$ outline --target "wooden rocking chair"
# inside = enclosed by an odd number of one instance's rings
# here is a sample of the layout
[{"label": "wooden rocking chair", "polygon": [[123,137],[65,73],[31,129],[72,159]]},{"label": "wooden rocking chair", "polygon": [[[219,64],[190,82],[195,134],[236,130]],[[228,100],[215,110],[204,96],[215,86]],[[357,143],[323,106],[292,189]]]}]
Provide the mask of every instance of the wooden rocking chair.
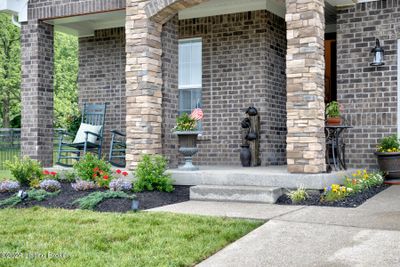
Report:
[{"label": "wooden rocking chair", "polygon": [[80,157],[82,153],[91,152],[98,155],[99,160],[102,154],[102,150],[104,126],[106,111],[106,104],[84,104],[80,128],[73,141],[67,142],[67,139],[72,140],[74,135],[65,131],[60,132],[58,155],[56,164],[63,166],[70,167],[72,166],[71,161],[79,161]]},{"label": "wooden rocking chair", "polygon": [[124,139],[125,139],[126,135],[116,130],[112,130],[114,131],[111,131],[112,135],[110,147],[109,158],[109,162],[114,166],[124,168],[126,165],[125,157],[126,147],[126,143]]}]

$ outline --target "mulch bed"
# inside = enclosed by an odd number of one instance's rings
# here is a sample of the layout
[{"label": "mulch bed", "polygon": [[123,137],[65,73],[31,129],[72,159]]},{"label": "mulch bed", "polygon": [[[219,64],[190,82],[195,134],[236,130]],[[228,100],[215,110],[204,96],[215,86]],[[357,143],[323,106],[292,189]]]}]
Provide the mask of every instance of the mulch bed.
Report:
[{"label": "mulch bed", "polygon": [[367,200],[372,197],[389,187],[389,185],[383,184],[384,185],[366,190],[360,193],[351,195],[344,199],[337,201],[331,202],[321,201],[321,197],[323,193],[323,190],[319,191],[315,191],[309,192],[309,198],[305,201],[297,203],[292,203],[289,197],[285,194],[280,197],[276,203],[282,205],[293,205],[316,206],[323,206],[336,207],[353,208],[357,207],[362,204]]},{"label": "mulch bed", "polygon": [[[189,199],[189,186],[175,186],[175,190],[171,193],[154,191],[152,192],[145,191],[147,192],[134,193],[139,201],[139,209],[142,210],[158,207],[171,204],[188,201]],[[77,209],[79,205],[71,203],[76,199],[81,198],[97,190],[81,191],[75,191],[69,183],[61,183],[62,187],[59,195],[45,199],[44,201],[29,201],[18,204],[15,208],[26,208],[36,206],[52,208]],[[128,199],[107,199],[98,205],[95,209],[96,211],[105,212],[126,212],[131,210],[131,205],[132,201]],[[0,200],[6,199],[16,193],[0,193]],[[96,191],[104,191],[102,188]]]}]

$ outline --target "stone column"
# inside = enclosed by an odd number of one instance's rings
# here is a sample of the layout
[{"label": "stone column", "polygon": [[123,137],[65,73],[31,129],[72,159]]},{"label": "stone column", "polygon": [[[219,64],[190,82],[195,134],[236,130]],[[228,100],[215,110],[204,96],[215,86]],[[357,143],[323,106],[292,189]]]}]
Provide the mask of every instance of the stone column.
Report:
[{"label": "stone column", "polygon": [[325,157],[324,110],[324,72],[325,68],[324,55],[324,32],[325,28],[324,15],[324,0],[307,0],[303,1],[293,0],[286,0],[287,46],[287,67],[286,71],[287,79],[287,126],[288,130],[287,141],[287,155],[288,171],[294,173],[318,173],[326,171]]},{"label": "stone column", "polygon": [[22,90],[21,94],[22,102],[22,123],[21,150],[22,154],[40,161],[44,167],[52,166],[53,156],[53,26],[37,20],[32,20],[22,24],[21,35],[22,65]]},{"label": "stone column", "polygon": [[127,115],[126,119],[127,131],[127,148],[126,155],[127,167],[131,169],[135,167],[143,153],[152,154],[161,154],[162,148],[161,142],[162,106],[162,93],[161,56],[162,52],[161,45],[161,37],[162,25],[148,18],[143,7],[150,1],[146,0],[127,0],[126,7],[126,52],[127,56],[126,69],[126,87]]}]

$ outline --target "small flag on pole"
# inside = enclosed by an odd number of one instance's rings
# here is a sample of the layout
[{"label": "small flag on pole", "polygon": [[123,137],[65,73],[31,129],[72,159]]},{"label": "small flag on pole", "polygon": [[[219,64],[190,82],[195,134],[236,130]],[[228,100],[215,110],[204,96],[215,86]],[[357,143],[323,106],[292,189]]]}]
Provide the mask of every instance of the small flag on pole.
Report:
[{"label": "small flag on pole", "polygon": [[204,115],[202,110],[201,108],[197,108],[193,110],[190,116],[193,119],[197,121],[201,120],[203,119],[203,115]]}]

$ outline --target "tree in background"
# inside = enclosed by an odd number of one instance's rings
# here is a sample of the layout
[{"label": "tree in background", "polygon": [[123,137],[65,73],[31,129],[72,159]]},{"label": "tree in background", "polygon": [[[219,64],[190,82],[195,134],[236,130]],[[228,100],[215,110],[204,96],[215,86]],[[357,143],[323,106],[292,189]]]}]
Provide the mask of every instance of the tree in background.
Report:
[{"label": "tree in background", "polygon": [[[0,127],[5,128],[20,128],[21,124],[21,99],[20,95],[21,89],[21,60],[20,37],[20,29],[11,22],[11,15],[0,13],[0,112]],[[56,32],[54,43],[54,126],[57,128],[64,128],[74,131],[76,127],[76,123],[79,119],[77,83],[79,65],[78,60],[78,41],[76,37]]]},{"label": "tree in background", "polygon": [[0,94],[0,125],[5,128],[16,127],[20,127],[20,95],[21,73],[21,67],[20,60],[21,62],[20,47],[20,29],[12,23],[10,15],[4,14],[0,14]]},{"label": "tree in background", "polygon": [[78,92],[77,83],[79,66],[78,57],[78,39],[73,36],[57,32],[55,35],[54,46],[54,55],[55,59],[54,68],[55,94],[54,103],[54,126],[57,128],[65,128],[71,131],[75,130],[77,122],[80,120],[78,102]]}]

